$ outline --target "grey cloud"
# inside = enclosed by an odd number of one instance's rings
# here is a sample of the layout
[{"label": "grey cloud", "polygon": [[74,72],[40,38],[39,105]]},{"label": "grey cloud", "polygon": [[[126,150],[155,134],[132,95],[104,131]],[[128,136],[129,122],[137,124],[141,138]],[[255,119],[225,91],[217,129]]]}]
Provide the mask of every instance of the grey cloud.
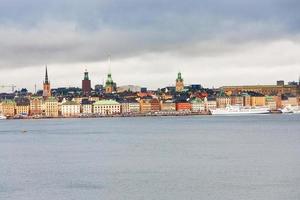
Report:
[{"label": "grey cloud", "polygon": [[[107,54],[112,54],[114,59],[124,59],[132,57],[139,57],[145,54],[167,54],[184,59],[219,57],[245,51],[249,48],[256,49],[262,45],[285,39],[299,43],[298,38],[300,31],[299,23],[300,19],[299,11],[300,5],[299,0],[254,0],[250,1],[232,0],[204,0],[200,1],[190,0],[181,1],[161,0],[79,0],[1,0],[0,9],[0,69],[15,68],[48,64],[64,64],[98,62],[107,59]],[[165,71],[175,66],[165,66]],[[258,65],[263,65],[263,61]],[[148,73],[152,69],[147,69]]]}]

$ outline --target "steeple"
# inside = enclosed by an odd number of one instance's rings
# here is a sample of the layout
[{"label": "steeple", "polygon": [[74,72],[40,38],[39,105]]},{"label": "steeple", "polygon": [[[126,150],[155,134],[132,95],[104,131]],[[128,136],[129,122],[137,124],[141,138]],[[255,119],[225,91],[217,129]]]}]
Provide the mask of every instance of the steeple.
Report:
[{"label": "steeple", "polygon": [[45,84],[49,84],[48,75],[47,69],[47,65],[46,64],[45,75],[45,81],[44,82]]}]

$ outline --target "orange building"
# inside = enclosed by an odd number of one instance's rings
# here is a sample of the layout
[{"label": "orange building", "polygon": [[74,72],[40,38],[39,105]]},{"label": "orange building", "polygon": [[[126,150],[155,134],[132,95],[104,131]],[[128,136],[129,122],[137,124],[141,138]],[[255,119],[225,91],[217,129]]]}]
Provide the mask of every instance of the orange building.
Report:
[{"label": "orange building", "polygon": [[177,102],[176,105],[176,110],[179,111],[191,111],[192,106],[191,103],[187,102]]},{"label": "orange building", "polygon": [[160,111],[160,103],[158,99],[152,99],[151,101],[150,99],[151,108],[151,112],[155,112]]},{"label": "orange building", "polygon": [[258,106],[266,106],[266,100],[265,96],[251,96],[251,106],[255,107]]}]

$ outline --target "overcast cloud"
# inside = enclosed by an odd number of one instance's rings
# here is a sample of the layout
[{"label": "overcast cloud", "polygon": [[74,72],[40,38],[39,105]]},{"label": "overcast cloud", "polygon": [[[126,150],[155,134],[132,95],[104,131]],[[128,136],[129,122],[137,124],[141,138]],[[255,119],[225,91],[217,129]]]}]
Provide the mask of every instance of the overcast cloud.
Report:
[{"label": "overcast cloud", "polygon": [[53,86],[80,86],[83,70],[87,68],[94,84],[102,82],[108,69],[107,62],[108,53],[112,56],[112,66],[113,78],[119,85],[128,84],[135,84],[155,88],[174,84],[177,71],[182,71],[186,83],[200,83],[207,87],[237,84],[271,84],[278,79],[296,80],[300,71],[300,2],[296,0],[254,0],[250,1],[232,0],[204,0],[200,1],[188,0],[183,1],[171,0],[56,0],[49,1],[38,0],[0,0],[0,85],[7,84],[16,84],[18,88],[25,87],[32,89],[34,84],[41,86],[44,70],[44,65],[48,63],[50,78]]}]

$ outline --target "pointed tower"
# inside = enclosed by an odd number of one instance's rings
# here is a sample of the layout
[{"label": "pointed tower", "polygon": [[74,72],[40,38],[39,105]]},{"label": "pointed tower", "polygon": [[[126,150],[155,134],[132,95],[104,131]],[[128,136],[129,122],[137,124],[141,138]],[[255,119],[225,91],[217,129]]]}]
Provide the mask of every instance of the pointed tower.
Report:
[{"label": "pointed tower", "polygon": [[90,96],[91,90],[91,80],[90,82],[88,72],[89,71],[85,70],[84,75],[84,79],[82,81],[82,90],[83,96],[87,97]]},{"label": "pointed tower", "polygon": [[115,85],[112,79],[112,76],[110,72],[109,72],[107,76],[107,79],[105,85],[105,89],[106,93],[112,93],[114,90],[114,85]]},{"label": "pointed tower", "polygon": [[43,97],[46,98],[50,97],[51,95],[51,90],[50,83],[48,78],[48,74],[47,67],[46,65],[45,72],[45,79],[43,83]]},{"label": "pointed tower", "polygon": [[184,89],[184,84],[181,74],[181,72],[179,72],[176,80],[176,92],[182,92]]}]

